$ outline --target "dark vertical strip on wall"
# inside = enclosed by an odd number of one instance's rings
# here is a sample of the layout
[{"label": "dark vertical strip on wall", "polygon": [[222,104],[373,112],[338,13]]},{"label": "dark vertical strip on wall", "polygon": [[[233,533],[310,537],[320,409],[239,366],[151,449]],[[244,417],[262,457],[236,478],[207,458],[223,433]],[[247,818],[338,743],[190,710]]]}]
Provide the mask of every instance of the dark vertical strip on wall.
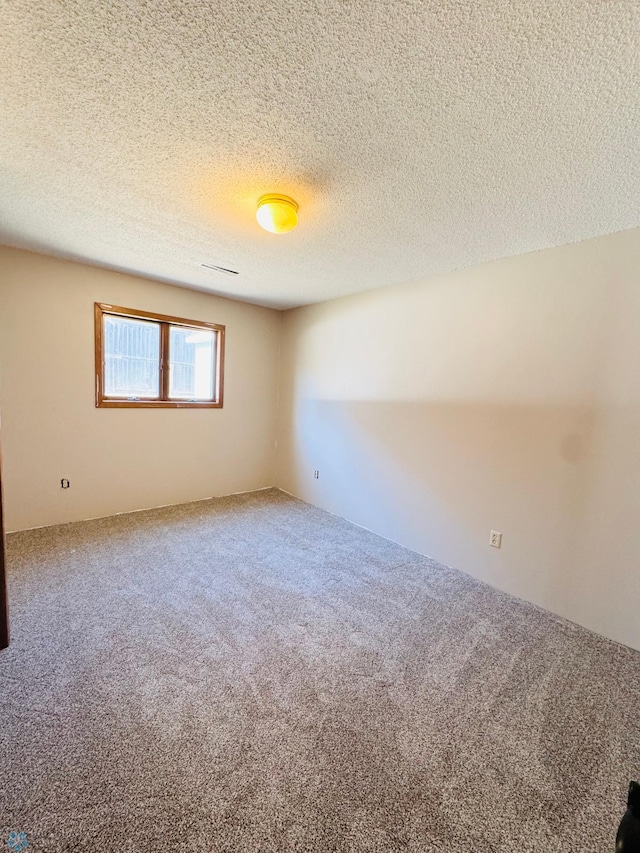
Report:
[{"label": "dark vertical strip on wall", "polygon": [[5,567],[5,543],[3,517],[2,475],[1,471],[2,462],[0,449],[0,649],[6,648],[9,644],[8,606]]}]

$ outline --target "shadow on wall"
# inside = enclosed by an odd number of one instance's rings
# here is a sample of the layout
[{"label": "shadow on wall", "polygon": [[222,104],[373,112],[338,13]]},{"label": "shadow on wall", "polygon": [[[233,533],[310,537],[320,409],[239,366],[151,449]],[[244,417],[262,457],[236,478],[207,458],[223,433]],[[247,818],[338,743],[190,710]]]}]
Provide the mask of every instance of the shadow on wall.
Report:
[{"label": "shadow on wall", "polygon": [[[575,553],[579,547],[593,475],[594,443],[598,425],[598,411],[590,405],[544,405],[437,402],[390,402],[302,400],[295,413],[295,432],[285,469],[293,472],[292,482],[282,485],[308,500],[420,552],[467,571],[510,592],[559,612],[568,613]],[[499,552],[487,545],[491,528],[504,532],[503,548]],[[320,469],[320,479],[315,482],[309,469]]]},{"label": "shadow on wall", "polygon": [[[280,404],[279,483],[296,495],[604,634],[640,649],[640,335],[640,288],[640,229],[462,271],[430,280],[381,290],[291,312],[285,321]],[[501,551],[488,546],[491,529],[504,533]]]}]

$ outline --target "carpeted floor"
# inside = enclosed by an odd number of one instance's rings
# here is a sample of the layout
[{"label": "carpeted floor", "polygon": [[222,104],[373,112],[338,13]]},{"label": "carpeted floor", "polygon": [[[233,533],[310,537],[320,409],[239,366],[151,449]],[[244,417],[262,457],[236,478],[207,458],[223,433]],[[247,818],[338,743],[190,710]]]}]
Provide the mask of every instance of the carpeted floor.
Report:
[{"label": "carpeted floor", "polygon": [[605,853],[612,850],[629,778],[640,774],[640,654],[614,644],[274,490],[10,535],[8,546],[13,645],[0,658],[0,843],[14,830],[26,832],[30,851],[183,851],[187,853],[272,853],[276,851],[414,851],[418,853]]}]

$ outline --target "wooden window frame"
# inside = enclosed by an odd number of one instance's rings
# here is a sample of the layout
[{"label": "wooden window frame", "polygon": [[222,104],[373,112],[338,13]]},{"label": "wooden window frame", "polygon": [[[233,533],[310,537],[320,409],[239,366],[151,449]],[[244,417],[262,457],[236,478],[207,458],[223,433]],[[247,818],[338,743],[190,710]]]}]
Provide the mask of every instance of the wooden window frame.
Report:
[{"label": "wooden window frame", "polygon": [[[135,310],[109,304],[95,302],[95,346],[96,408],[223,408],[225,331],[224,325]],[[105,396],[103,392],[104,388],[104,359],[103,318],[106,314],[133,319],[153,321],[160,325],[160,351],[159,358],[160,380],[160,399],[143,398],[132,400]],[[208,329],[216,332],[216,374],[214,378],[216,394],[216,399],[212,401],[169,400],[169,330],[172,325],[195,329]]]}]

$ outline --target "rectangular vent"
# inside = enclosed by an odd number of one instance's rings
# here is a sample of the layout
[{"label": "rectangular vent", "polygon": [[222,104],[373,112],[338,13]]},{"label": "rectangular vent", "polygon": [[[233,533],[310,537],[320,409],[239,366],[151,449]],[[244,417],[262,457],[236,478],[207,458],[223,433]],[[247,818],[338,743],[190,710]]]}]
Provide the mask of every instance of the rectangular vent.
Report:
[{"label": "rectangular vent", "polygon": [[229,275],[238,275],[239,272],[231,269],[216,265],[206,263],[202,263],[201,267],[221,273]]}]

